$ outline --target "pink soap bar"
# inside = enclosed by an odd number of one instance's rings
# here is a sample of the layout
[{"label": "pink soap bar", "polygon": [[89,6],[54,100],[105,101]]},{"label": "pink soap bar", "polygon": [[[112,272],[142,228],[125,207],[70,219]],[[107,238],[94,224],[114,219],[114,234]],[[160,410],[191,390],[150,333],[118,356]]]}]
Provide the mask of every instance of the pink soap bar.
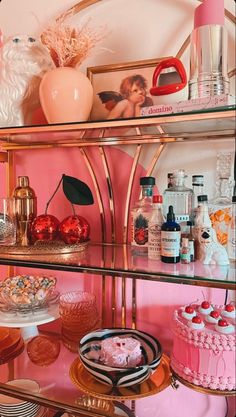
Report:
[{"label": "pink soap bar", "polygon": [[194,20],[194,29],[201,26],[214,24],[223,25],[224,25],[224,0],[205,0],[195,9]]}]

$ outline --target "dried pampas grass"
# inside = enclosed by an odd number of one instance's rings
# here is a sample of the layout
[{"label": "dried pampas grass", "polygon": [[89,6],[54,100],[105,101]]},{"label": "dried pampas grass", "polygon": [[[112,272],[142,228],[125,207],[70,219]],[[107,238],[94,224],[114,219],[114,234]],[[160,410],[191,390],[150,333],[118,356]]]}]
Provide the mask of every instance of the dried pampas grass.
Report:
[{"label": "dried pampas grass", "polygon": [[41,42],[47,47],[54,62],[57,67],[63,67],[67,66],[72,67],[78,66],[89,56],[91,51],[96,45],[100,41],[105,37],[105,29],[96,30],[89,28],[89,21],[86,22],[80,29],[72,28],[64,23],[64,19],[63,16],[52,24],[41,33]]}]

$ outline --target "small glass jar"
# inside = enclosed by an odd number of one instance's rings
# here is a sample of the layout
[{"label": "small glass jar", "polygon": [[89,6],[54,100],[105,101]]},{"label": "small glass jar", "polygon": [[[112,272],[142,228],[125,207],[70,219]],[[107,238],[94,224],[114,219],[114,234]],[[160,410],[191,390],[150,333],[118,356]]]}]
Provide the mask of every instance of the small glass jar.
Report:
[{"label": "small glass jar", "polygon": [[182,243],[180,251],[180,262],[184,264],[189,264],[191,261],[189,242],[188,238],[182,238]]}]

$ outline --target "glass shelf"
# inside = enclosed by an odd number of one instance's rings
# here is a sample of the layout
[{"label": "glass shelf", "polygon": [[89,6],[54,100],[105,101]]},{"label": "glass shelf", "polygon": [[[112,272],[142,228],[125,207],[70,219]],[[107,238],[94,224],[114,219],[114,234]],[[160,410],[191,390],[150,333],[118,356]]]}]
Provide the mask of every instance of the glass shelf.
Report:
[{"label": "glass shelf", "polygon": [[142,143],[169,142],[187,140],[200,140],[226,138],[233,138],[235,134],[235,106],[229,106],[227,107],[217,108],[185,113],[173,114],[162,116],[151,116],[132,119],[113,120],[49,125],[0,128],[0,144],[2,150],[12,150],[53,146],[78,146],[111,145],[133,144]]},{"label": "glass shelf", "polygon": [[138,279],[165,282],[194,285],[214,288],[235,289],[235,265],[224,266],[208,265],[204,265],[198,261],[188,264],[166,264],[160,261],[149,260],[146,256],[136,256],[132,254],[131,246],[123,244],[103,244],[89,243],[87,248],[83,251],[63,254],[49,255],[36,254],[34,250],[31,254],[28,249],[26,255],[18,254],[10,255],[7,252],[3,253],[0,246],[0,264],[10,265],[77,272],[120,277],[126,277]]},{"label": "glass shelf", "polygon": [[[91,384],[89,375],[80,381],[82,385],[82,391],[73,381],[73,378],[70,376],[72,368],[78,359],[78,354],[70,352],[60,340],[60,335],[50,335],[52,339],[60,341],[60,352],[58,357],[47,367],[34,364],[30,359],[27,352],[27,340],[24,351],[13,361],[0,366],[0,393],[34,402],[47,407],[80,413],[83,415],[95,417],[116,416],[114,400],[122,401],[131,399],[136,402],[142,402],[147,396],[156,395],[170,385],[171,381],[171,376],[169,364],[169,359],[165,354],[159,368],[151,377],[142,384],[127,388],[113,389],[112,387],[95,382]],[[27,392],[6,383],[11,379],[33,379],[40,385],[40,393]],[[93,394],[94,390],[100,392],[97,398]],[[5,372],[1,371],[5,366]],[[83,385],[87,386],[84,390]]]}]

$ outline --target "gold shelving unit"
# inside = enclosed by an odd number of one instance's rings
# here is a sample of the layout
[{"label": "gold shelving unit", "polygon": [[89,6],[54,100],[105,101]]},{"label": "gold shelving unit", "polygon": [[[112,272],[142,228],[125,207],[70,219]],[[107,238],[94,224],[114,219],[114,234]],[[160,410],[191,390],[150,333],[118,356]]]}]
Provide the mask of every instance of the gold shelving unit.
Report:
[{"label": "gold shelving unit", "polygon": [[[235,135],[235,107],[231,107],[180,114],[173,114],[166,116],[157,116],[132,119],[53,125],[0,128],[0,162],[6,163],[8,188],[9,193],[14,183],[14,155],[19,150],[34,150],[46,148],[68,148],[75,147],[79,148],[92,179],[96,194],[100,215],[102,242],[89,244],[87,249],[78,253],[66,254],[38,254],[33,251],[26,254],[14,253],[14,249],[8,250],[0,249],[0,264],[10,266],[11,270],[14,266],[18,266],[96,274],[102,276],[102,319],[106,322],[106,314],[105,310],[108,285],[112,299],[112,322],[114,326],[117,321],[117,302],[118,286],[120,286],[121,300],[121,324],[125,327],[127,322],[126,299],[126,288],[127,280],[132,280],[132,307],[130,313],[133,329],[136,325],[136,285],[137,279],[177,283],[227,289],[235,289],[235,270],[234,266],[224,269],[212,270],[208,267],[205,272],[200,264],[195,263],[194,270],[174,269],[155,262],[145,264],[145,261],[136,263],[128,243],[128,229],[131,197],[134,187],[135,172],[140,159],[141,152],[149,145],[157,144],[147,169],[147,175],[151,175],[165,147],[172,143],[186,142],[223,140],[234,139]],[[106,146],[134,145],[134,154],[127,191],[127,196],[124,206],[123,242],[116,243],[116,229],[114,195],[112,187],[112,180],[106,154]],[[25,398],[49,407],[64,409],[70,412],[76,412],[83,416],[99,417],[115,415],[113,411],[98,406],[99,400],[92,396],[94,407],[88,406],[90,398],[74,387],[67,388],[68,398],[62,398],[60,391],[60,383],[54,387],[54,393],[46,389],[42,394],[33,396],[29,393],[22,393],[0,382],[0,391],[14,397]],[[109,202],[108,216],[111,222],[111,233],[107,244],[106,225],[106,216],[101,189],[92,162],[89,158],[88,149],[94,146],[98,147],[108,188]],[[14,376],[19,365],[16,357],[14,363],[9,363],[9,375]],[[64,362],[63,354],[58,360],[58,370],[62,369]],[[27,366],[18,374],[23,378],[28,376]],[[68,359],[70,364],[75,360],[76,356],[71,354]],[[28,358],[25,351],[24,356],[24,363],[28,364]],[[111,283],[107,283],[106,277],[112,277]],[[171,378],[168,373],[168,382],[166,386],[170,383]],[[216,392],[220,395],[229,395],[225,393]],[[51,381],[49,376],[47,381],[50,386]],[[209,390],[208,394],[217,395]],[[200,390],[186,383],[191,388]],[[56,380],[60,381],[59,373]]]}]

